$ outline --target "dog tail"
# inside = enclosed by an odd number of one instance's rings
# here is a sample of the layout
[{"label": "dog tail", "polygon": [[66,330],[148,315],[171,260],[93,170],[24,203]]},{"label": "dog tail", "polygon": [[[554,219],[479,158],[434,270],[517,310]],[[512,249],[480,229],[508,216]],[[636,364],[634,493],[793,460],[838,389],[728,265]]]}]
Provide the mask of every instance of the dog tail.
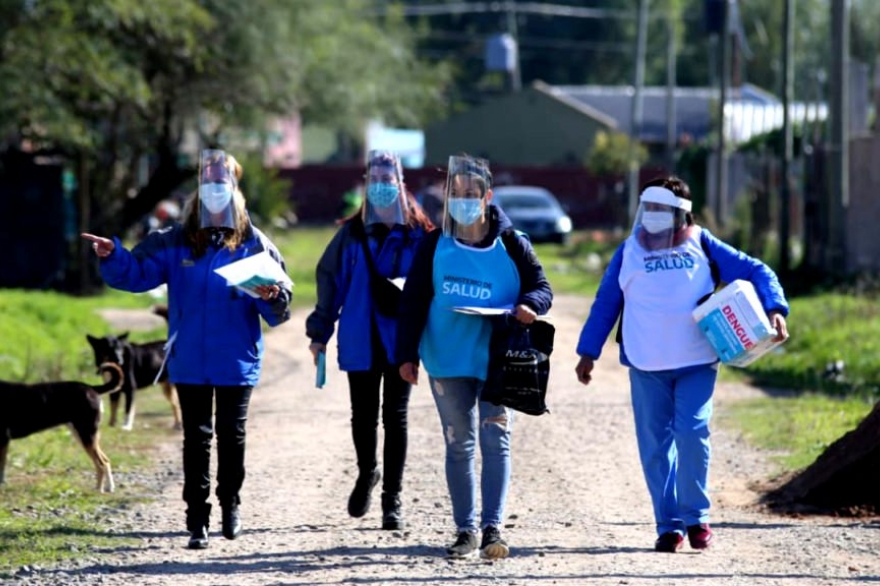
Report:
[{"label": "dog tail", "polygon": [[117,363],[106,362],[99,365],[99,373],[102,374],[106,382],[102,385],[98,386],[91,385],[94,390],[100,394],[117,391],[122,387],[124,376],[122,369]]}]

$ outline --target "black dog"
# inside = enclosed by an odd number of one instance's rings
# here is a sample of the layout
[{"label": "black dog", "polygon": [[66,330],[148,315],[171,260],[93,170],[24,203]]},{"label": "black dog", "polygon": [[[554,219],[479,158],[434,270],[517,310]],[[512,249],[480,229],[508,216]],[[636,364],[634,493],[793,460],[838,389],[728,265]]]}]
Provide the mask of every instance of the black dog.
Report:
[{"label": "black dog", "polygon": [[118,336],[109,336],[100,338],[87,335],[87,339],[94,350],[96,366],[108,362],[117,364],[123,369],[123,383],[120,390],[110,395],[111,409],[110,426],[116,426],[120,395],[125,395],[125,411],[126,417],[122,429],[127,430],[132,429],[135,412],[135,390],[142,389],[153,385],[161,368],[161,374],[158,381],[162,385],[164,394],[172,407],[175,429],[182,429],[180,410],[175,386],[168,380],[167,370],[163,366],[165,340],[140,344],[127,341],[128,332]]},{"label": "black dog", "polygon": [[110,462],[99,446],[99,424],[101,416],[101,394],[118,390],[122,384],[123,372],[117,364],[103,364],[99,369],[107,382],[99,387],[80,382],[53,382],[28,385],[0,381],[0,402],[4,406],[0,413],[0,485],[5,481],[5,468],[10,440],[26,437],[36,432],[66,423],[70,425],[95,465],[97,476],[97,489],[102,492],[115,490]]}]

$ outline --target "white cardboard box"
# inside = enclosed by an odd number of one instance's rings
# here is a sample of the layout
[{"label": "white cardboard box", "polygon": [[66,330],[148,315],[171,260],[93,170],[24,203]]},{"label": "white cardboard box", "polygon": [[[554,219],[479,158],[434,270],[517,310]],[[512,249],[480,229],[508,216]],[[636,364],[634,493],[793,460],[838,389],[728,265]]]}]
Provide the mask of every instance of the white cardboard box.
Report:
[{"label": "white cardboard box", "polygon": [[709,299],[694,310],[693,316],[700,329],[706,335],[722,362],[734,366],[747,366],[783,342],[772,340],[778,334],[771,325],[752,284],[743,280],[736,280],[714,294]]}]

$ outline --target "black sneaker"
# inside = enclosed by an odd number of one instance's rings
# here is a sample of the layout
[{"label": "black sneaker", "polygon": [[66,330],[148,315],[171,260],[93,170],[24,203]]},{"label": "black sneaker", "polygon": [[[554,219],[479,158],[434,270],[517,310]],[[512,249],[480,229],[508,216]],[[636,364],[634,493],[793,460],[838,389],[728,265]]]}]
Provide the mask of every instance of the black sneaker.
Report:
[{"label": "black sneaker", "polygon": [[455,543],[446,549],[447,555],[451,558],[462,558],[470,555],[476,551],[477,547],[477,539],[475,534],[467,531],[459,532]]},{"label": "black sneaker", "polygon": [[497,527],[489,525],[483,530],[482,541],[480,547],[480,558],[491,560],[506,558],[509,554],[509,548],[506,542],[502,538],[500,532]]},{"label": "black sneaker", "polygon": [[359,475],[348,502],[348,511],[351,516],[357,518],[364,516],[369,511],[371,499],[371,492],[381,479],[381,474],[378,469],[374,469],[369,473]]}]

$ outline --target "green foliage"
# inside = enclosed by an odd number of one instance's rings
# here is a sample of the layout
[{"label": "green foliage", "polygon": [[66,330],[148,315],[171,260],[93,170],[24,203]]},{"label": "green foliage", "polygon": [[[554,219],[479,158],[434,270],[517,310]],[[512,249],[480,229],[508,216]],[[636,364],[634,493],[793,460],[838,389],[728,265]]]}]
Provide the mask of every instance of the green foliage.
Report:
[{"label": "green foliage", "polygon": [[624,133],[597,131],[594,142],[585,159],[584,163],[587,169],[592,173],[599,176],[606,176],[621,175],[627,172],[632,156],[640,167],[648,160],[648,149],[640,143],[633,145],[631,138]]},{"label": "green foliage", "polygon": [[268,226],[274,221],[287,215],[291,210],[290,194],[291,182],[280,177],[278,170],[265,167],[260,154],[251,154],[239,160],[243,168],[243,173],[240,186],[246,198],[248,211],[258,222],[262,226]]},{"label": "green foliage", "polygon": [[810,465],[827,447],[846,433],[855,428],[870,411],[873,405],[868,400],[852,398],[844,399],[812,394],[801,397],[766,398],[734,403],[720,413],[721,417],[732,421],[743,430],[746,438],[757,446],[774,452],[773,459],[785,470],[798,470]]}]

